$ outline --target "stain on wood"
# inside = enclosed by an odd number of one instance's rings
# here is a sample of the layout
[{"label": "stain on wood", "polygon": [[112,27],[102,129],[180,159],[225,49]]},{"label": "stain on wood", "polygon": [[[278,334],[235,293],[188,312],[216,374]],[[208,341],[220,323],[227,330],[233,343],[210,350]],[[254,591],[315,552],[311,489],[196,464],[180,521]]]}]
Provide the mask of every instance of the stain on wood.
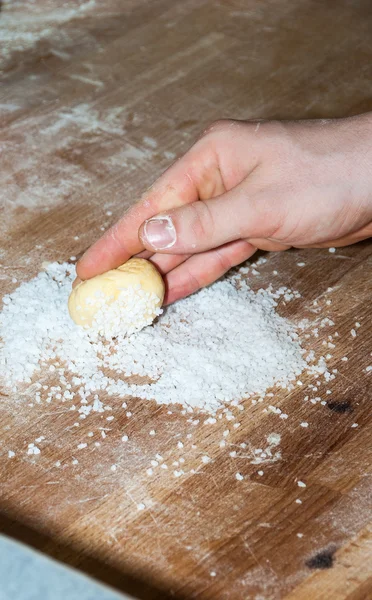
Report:
[{"label": "stain on wood", "polygon": [[334,555],[337,548],[331,548],[333,549],[328,549],[317,552],[315,555],[306,561],[306,566],[310,569],[329,569],[333,567],[334,561]]},{"label": "stain on wood", "polygon": [[348,413],[352,411],[353,410],[351,405],[350,402],[339,402],[333,401],[335,402],[329,402],[328,401],[327,406],[332,412],[340,414]]}]

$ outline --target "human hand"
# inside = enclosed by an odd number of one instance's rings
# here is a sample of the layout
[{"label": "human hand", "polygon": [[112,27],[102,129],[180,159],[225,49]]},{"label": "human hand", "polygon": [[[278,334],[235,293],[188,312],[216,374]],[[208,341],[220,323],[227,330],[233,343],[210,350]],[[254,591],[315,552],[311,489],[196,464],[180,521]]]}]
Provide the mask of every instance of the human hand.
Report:
[{"label": "human hand", "polygon": [[135,255],[149,258],[164,275],[167,288],[166,303],[171,303],[218,279],[230,268],[246,260],[258,249],[273,251],[306,247],[344,246],[372,236],[372,114],[352,118],[326,121],[262,122],[222,121],[212,125],[185,155],[173,164],[126,214],[93,245],[78,262],[77,272],[80,279],[86,279],[116,267]]}]

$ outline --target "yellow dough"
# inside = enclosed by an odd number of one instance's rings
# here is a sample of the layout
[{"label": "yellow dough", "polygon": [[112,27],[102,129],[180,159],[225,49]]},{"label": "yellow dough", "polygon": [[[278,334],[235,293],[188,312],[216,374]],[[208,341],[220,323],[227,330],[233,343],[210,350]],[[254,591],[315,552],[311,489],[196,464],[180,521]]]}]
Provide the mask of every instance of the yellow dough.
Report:
[{"label": "yellow dough", "polygon": [[76,324],[86,328],[95,330],[106,338],[114,337],[118,335],[128,335],[152,323],[156,316],[160,314],[165,292],[163,279],[153,264],[145,259],[133,258],[118,268],[79,283],[72,291],[69,298],[68,305],[70,315]]}]

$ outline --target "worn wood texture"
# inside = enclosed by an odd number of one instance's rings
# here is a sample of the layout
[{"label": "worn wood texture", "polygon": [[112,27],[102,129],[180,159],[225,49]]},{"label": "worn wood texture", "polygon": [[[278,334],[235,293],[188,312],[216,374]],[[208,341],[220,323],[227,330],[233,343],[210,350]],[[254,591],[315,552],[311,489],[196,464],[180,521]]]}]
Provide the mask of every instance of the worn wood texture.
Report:
[{"label": "worn wood texture", "polygon": [[[192,424],[176,407],[170,413],[150,402],[128,401],[131,417],[114,401],[112,422],[97,414],[74,427],[77,414],[58,404],[30,406],[26,397],[3,392],[1,403],[1,530],[140,598],[189,598],[223,600],[296,598],[359,599],[371,597],[370,469],[371,461],[370,375],[364,371],[371,361],[370,295],[372,254],[369,242],[331,254],[325,250],[270,255],[251,285],[287,285],[300,291],[302,298],[278,309],[291,319],[316,318],[313,301],[336,323],[334,329],[323,328],[311,342],[320,353],[329,334],[339,333],[331,364],[340,371],[329,386],[320,385],[317,393],[327,404],[305,402],[309,377],[295,393],[278,392],[272,402],[289,416],[285,421],[266,409],[269,403],[249,405],[230,422],[224,418],[215,425]],[[59,2],[55,0],[5,1],[0,12],[0,97],[1,293],[38,273],[44,260],[63,260],[80,255],[210,122],[219,117],[250,118],[337,117],[372,109],[372,12],[369,0],[335,2],[270,0],[182,1],[108,0]],[[265,448],[267,435],[279,432],[281,459],[256,465],[250,449]],[[175,478],[172,470],[155,469],[152,478],[145,473],[157,452],[171,465],[182,457],[186,476]],[[27,443],[45,435],[40,456],[27,456]],[[227,448],[219,448],[225,429],[230,428]],[[77,453],[76,445],[87,440],[89,448]],[[206,465],[200,461],[205,453],[213,459]],[[359,321],[356,339],[349,333]],[[124,432],[130,437],[126,445],[120,440]],[[8,460],[8,449],[16,450],[16,456]],[[235,480],[237,470],[244,475],[244,481]],[[306,488],[298,488],[297,479],[306,482]],[[109,429],[103,440],[100,427]]]}]

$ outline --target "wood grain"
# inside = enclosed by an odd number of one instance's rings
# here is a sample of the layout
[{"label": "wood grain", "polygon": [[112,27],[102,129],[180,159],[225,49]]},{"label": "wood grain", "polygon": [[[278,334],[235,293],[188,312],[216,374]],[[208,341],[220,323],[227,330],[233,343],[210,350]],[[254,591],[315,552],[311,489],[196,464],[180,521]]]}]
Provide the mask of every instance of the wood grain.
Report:
[{"label": "wood grain", "polygon": [[[258,276],[251,278],[252,288],[286,285],[301,292],[302,298],[278,310],[296,322],[304,318],[317,321],[314,300],[336,327],[319,329],[319,338],[310,338],[315,351],[322,353],[329,334],[339,333],[330,366],[339,372],[329,386],[320,385],[317,394],[326,404],[304,400],[313,381],[306,377],[300,390],[276,393],[272,403],[289,416],[285,421],[268,410],[269,401],[234,412],[234,420],[221,419],[214,425],[195,424],[176,407],[170,409],[134,399],[128,401],[129,418],[115,399],[111,401],[114,420],[108,423],[105,415],[95,415],[75,426],[76,414],[63,404],[35,405],[26,397],[1,391],[1,530],[142,599],[191,598],[207,600],[333,598],[355,600],[371,597],[371,458],[370,375],[364,370],[371,362],[370,288],[372,257],[369,241],[331,254],[326,250],[289,252],[269,255]],[[25,282],[40,271],[43,260],[64,260],[81,254],[197,136],[210,121],[219,118],[297,118],[338,117],[372,109],[371,8],[367,0],[336,2],[268,0],[186,1],[105,0],[70,2],[23,0],[3,3],[0,15],[0,99],[1,293],[15,289],[12,277]],[[256,465],[251,449],[266,447],[268,434],[279,433],[281,458]],[[181,479],[159,467],[150,478],[145,472],[157,453],[170,465],[182,457],[186,473]],[[27,456],[27,443],[45,435],[40,457]],[[226,449],[219,446],[225,430],[230,430]],[[349,334],[357,321],[361,324],[355,339]],[[88,448],[79,452],[76,448],[81,441],[89,441]],[[207,465],[201,462],[203,454],[213,459]],[[13,459],[7,459],[9,448],[17,452]],[[124,432],[130,437],[126,445],[120,440]],[[237,471],[244,475],[244,481],[234,479]],[[306,488],[298,488],[297,480],[306,481]]]}]

